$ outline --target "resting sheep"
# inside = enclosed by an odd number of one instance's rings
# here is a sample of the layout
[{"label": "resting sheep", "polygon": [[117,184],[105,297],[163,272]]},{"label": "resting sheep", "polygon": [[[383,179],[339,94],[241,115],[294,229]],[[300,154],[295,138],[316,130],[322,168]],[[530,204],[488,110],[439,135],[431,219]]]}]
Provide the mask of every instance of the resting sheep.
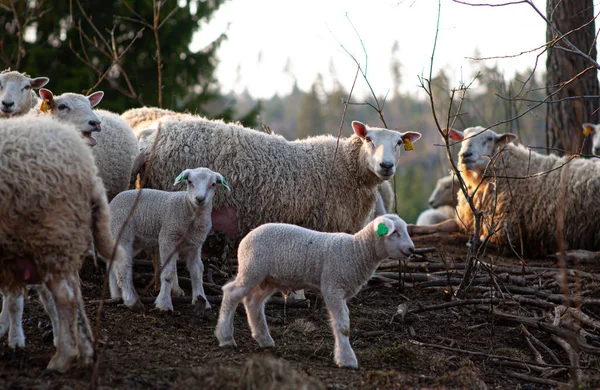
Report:
[{"label": "resting sheep", "polygon": [[410,256],[415,247],[407,232],[407,224],[396,215],[387,214],[375,219],[354,235],[342,233],[323,233],[288,224],[265,224],[253,230],[241,240],[238,250],[238,273],[235,279],[223,286],[223,299],[215,332],[221,346],[236,346],[234,339],[233,318],[238,304],[243,300],[252,336],[261,347],[273,347],[274,342],[269,333],[264,311],[264,302],[276,291],[286,291],[307,288],[320,291],[330,315],[335,341],[334,359],[338,366],[357,368],[358,363],[349,341],[349,312],[346,301],[357,294],[383,259],[390,257]]},{"label": "resting sheep", "polygon": [[11,71],[8,69],[0,72],[0,118],[9,118],[24,115],[39,102],[34,90],[42,87],[48,83],[49,79],[45,77],[30,78],[27,74],[16,71]]},{"label": "resting sheep", "polygon": [[[95,146],[93,151],[99,171],[99,176],[103,180],[109,201],[118,193],[127,189],[129,185],[133,161],[138,152],[138,145],[136,139],[127,123],[118,115],[105,110],[92,110],[101,100],[104,93],[100,91],[87,96],[71,93],[66,93],[56,96],[46,89],[40,89],[40,97],[47,103],[42,107],[36,107],[32,112],[38,115],[46,114],[58,120],[71,124],[79,129],[90,146]],[[93,132],[97,133],[95,138],[91,136]]]},{"label": "resting sheep", "polygon": [[431,208],[421,212],[415,224],[421,226],[428,225],[433,225],[446,220],[455,218],[456,214],[457,197],[457,193],[459,189],[458,180],[454,175],[450,175],[439,178],[428,202]]},{"label": "resting sheep", "polygon": [[[355,135],[340,140],[335,165],[332,161],[337,141],[333,136],[321,136],[289,142],[280,136],[262,133],[236,125],[187,115],[172,117],[166,116],[160,119],[161,129],[151,167],[147,176],[146,187],[167,190],[171,188],[171,178],[188,166],[204,166],[220,172],[227,177],[233,190],[232,195],[227,198],[217,193],[214,202],[213,227],[231,235],[244,234],[253,228],[267,222],[291,223],[317,230],[354,233],[362,228],[375,208],[376,186],[394,175],[402,146],[420,138],[420,133],[404,132],[368,127],[357,121],[352,123]],[[141,151],[134,164],[133,175],[144,176],[154,140],[149,140],[147,147]],[[327,187],[327,199],[323,196]]]},{"label": "resting sheep", "polygon": [[[218,183],[229,189],[223,176],[206,168],[185,169],[176,179],[175,185],[185,181],[188,191],[170,192],[149,189],[135,190],[124,191],[116,196],[110,204],[112,216],[112,233],[117,235],[127,218],[139,194],[139,200],[131,217],[124,229],[119,244],[127,254],[129,269],[132,265],[132,258],[142,249],[160,251],[160,262],[162,266],[160,292],[155,301],[156,309],[173,311],[171,296],[171,290],[177,283],[177,272],[176,265],[178,257],[186,261],[192,283],[192,303],[196,302],[199,296],[204,299],[206,309],[210,308],[203,289],[202,280],[203,266],[201,258],[202,245],[211,229],[212,200]],[[111,275],[110,284],[111,295],[116,298],[122,294],[115,278]],[[132,285],[132,279],[124,281]],[[172,253],[176,254],[166,263]]]},{"label": "resting sheep", "polygon": [[[47,368],[64,373],[77,356],[83,364],[90,364],[93,356],[92,336],[80,291],[78,271],[93,239],[100,254],[108,259],[115,243],[110,232],[110,214],[102,183],[96,176],[97,171],[90,149],[72,127],[48,118],[36,118],[26,116],[0,122],[0,287],[6,295],[12,331],[21,328],[17,322],[22,312],[24,285],[40,285],[41,299],[53,322],[57,349]],[[114,265],[122,264],[124,254],[118,251]],[[9,345],[15,341],[9,335]]]},{"label": "resting sheep", "polygon": [[[600,208],[597,196],[600,191],[600,164],[590,160],[552,155],[543,155],[510,143],[518,137],[509,133],[501,134],[479,127],[472,127],[463,131],[449,130],[449,136],[452,141],[463,141],[459,154],[459,167],[470,192],[483,180],[474,198],[476,208],[485,212],[481,232],[483,236],[491,235],[491,241],[501,245],[513,245],[518,252],[521,237],[525,255],[534,257],[558,251],[559,247],[557,231],[562,224],[565,249],[600,250],[600,230],[597,225]],[[474,226],[474,216],[461,190],[458,199],[458,220],[465,224],[463,228],[471,232]]]}]

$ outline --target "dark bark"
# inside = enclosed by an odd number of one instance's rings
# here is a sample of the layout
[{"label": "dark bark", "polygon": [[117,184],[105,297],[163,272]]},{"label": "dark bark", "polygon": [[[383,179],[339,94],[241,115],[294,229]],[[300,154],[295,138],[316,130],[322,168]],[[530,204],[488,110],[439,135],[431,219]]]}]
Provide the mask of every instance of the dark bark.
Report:
[{"label": "dark bark", "polygon": [[[583,141],[582,124],[587,122],[598,123],[598,98],[582,96],[598,96],[600,88],[597,76],[597,70],[592,63],[581,56],[561,49],[567,47],[563,40],[552,41],[561,37],[548,26],[547,31],[548,48],[547,71],[547,91],[551,96],[549,100],[554,101],[566,98],[581,97],[547,104],[546,131],[548,147],[561,149],[571,153],[578,151]],[[595,60],[597,55],[595,44],[595,28],[593,6],[593,0],[547,0],[547,16],[557,29],[561,33],[574,45]],[[588,140],[584,146],[583,153],[589,154],[592,141]]]}]

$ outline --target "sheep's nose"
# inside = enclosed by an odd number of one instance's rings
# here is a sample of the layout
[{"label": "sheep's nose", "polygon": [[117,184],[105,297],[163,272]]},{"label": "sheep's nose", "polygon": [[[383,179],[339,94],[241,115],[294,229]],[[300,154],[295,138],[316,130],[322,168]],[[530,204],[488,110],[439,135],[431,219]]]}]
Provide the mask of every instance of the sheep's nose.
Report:
[{"label": "sheep's nose", "polygon": [[410,253],[414,253],[415,248],[413,247],[415,246],[412,246],[408,248],[408,250]]},{"label": "sheep's nose", "polygon": [[594,154],[596,155],[600,155],[600,147],[595,147],[593,151]]},{"label": "sheep's nose", "polygon": [[195,198],[196,200],[197,205],[201,205],[204,204],[205,200],[205,197],[198,196]]},{"label": "sheep's nose", "polygon": [[431,206],[433,206],[434,202],[433,200],[429,200],[428,204]]},{"label": "sheep's nose", "polygon": [[91,120],[87,123],[93,128],[97,130],[95,131],[101,131],[101,122],[96,120]]},{"label": "sheep's nose", "polygon": [[380,165],[381,168],[386,170],[390,170],[394,167],[394,163],[392,162],[381,162]]},{"label": "sheep's nose", "polygon": [[465,158],[471,157],[473,154],[473,153],[469,151],[467,152],[462,153],[461,152],[460,157]]},{"label": "sheep's nose", "polygon": [[2,101],[2,105],[7,108],[9,108],[13,106],[14,105],[14,101]]}]

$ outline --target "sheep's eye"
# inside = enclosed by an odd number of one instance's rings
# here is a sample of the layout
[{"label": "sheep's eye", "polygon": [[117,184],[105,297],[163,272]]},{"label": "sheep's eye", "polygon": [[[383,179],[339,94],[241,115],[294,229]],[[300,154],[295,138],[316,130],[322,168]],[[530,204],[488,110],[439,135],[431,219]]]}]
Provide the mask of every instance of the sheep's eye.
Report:
[{"label": "sheep's eye", "polygon": [[66,109],[68,109],[67,105],[63,104],[59,104],[57,108],[62,111]]},{"label": "sheep's eye", "polygon": [[488,142],[492,141],[492,139],[493,138],[489,137],[485,140]]},{"label": "sheep's eye", "polygon": [[402,145],[403,143],[402,139],[401,141],[400,139],[397,143],[397,145]]},{"label": "sheep's eye", "polygon": [[373,141],[372,140],[370,137],[365,137],[365,141],[369,143]]},{"label": "sheep's eye", "polygon": [[31,86],[27,85],[22,89],[26,90],[30,90],[31,88]]},{"label": "sheep's eye", "polygon": [[213,182],[212,185],[214,188],[216,186],[216,182]]}]

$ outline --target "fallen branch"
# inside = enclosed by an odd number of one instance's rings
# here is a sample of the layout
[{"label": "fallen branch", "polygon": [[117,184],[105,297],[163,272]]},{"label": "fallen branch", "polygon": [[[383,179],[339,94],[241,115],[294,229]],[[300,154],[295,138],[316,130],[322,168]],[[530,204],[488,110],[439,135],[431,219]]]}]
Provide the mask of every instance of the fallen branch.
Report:
[{"label": "fallen branch", "polygon": [[558,358],[556,354],[546,345],[543,343],[529,332],[526,327],[522,324],[521,327],[521,332],[525,334],[527,338],[544,350],[556,364],[561,364],[561,362]]},{"label": "fallen branch", "polygon": [[[266,303],[267,305],[280,306],[285,306],[289,308],[310,308],[310,301],[307,299],[287,299],[287,301],[281,297],[270,297]],[[93,304],[98,304],[102,303],[105,305],[112,306],[124,303],[121,298],[110,298],[112,299],[97,300],[93,300],[88,303]],[[191,297],[171,297],[173,304],[191,304]],[[208,302],[212,304],[220,304],[222,300],[222,296],[207,296]],[[154,297],[140,297],[141,302],[144,304],[152,304],[156,301]]]},{"label": "fallen branch", "polygon": [[549,379],[536,377],[511,371],[506,372],[506,374],[511,377],[522,380],[530,382],[535,383],[545,384],[553,387],[554,388],[568,388],[568,384],[561,382]]}]

